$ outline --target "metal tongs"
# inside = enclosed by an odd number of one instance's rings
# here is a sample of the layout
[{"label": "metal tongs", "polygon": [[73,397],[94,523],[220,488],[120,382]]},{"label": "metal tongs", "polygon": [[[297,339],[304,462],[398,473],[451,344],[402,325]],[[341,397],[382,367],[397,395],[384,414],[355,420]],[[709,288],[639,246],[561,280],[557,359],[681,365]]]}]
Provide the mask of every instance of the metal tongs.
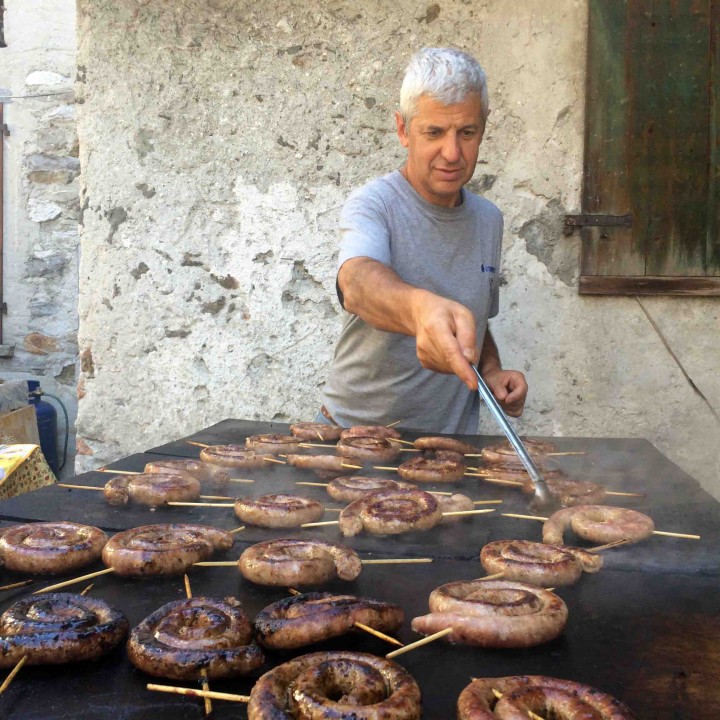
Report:
[{"label": "metal tongs", "polygon": [[560,507],[557,499],[550,491],[545,481],[509,420],[487,385],[476,367],[471,362],[470,364],[478,379],[478,393],[489,409],[513,448],[516,452],[531,478],[535,488],[535,492],[531,504],[534,508],[551,510]]}]

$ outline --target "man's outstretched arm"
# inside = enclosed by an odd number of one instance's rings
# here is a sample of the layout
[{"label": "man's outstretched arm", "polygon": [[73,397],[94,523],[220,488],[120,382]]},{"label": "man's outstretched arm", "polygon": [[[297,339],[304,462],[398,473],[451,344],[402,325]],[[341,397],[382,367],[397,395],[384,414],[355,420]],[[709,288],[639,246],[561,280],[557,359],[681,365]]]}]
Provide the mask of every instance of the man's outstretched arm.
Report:
[{"label": "man's outstretched arm", "polygon": [[357,315],[377,329],[414,336],[416,340],[418,359],[423,367],[437,372],[454,373],[472,390],[477,389],[477,380],[468,362],[477,363],[480,358],[480,352],[477,346],[475,320],[470,310],[461,304],[404,282],[393,270],[377,260],[366,257],[356,257],[344,262],[338,274],[338,283],[347,311]]}]

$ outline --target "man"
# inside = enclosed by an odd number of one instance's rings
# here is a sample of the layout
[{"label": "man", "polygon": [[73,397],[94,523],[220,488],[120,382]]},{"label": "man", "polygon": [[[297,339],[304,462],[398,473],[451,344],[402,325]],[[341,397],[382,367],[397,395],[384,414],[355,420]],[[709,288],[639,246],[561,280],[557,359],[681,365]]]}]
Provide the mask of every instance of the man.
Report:
[{"label": "man", "polygon": [[502,369],[498,351],[486,324],[498,311],[498,277],[503,217],[492,203],[463,189],[473,175],[489,109],[485,73],[473,57],[456,49],[426,48],[412,57],[401,88],[400,111],[396,113],[397,134],[408,154],[403,168],[375,180],[351,194],[341,213],[338,294],[347,313],[325,390],[323,414],[341,425],[400,422],[404,426],[433,432],[477,434],[479,403],[476,378],[469,363],[475,364],[507,414],[518,416],[522,412],[528,387],[521,372]]}]

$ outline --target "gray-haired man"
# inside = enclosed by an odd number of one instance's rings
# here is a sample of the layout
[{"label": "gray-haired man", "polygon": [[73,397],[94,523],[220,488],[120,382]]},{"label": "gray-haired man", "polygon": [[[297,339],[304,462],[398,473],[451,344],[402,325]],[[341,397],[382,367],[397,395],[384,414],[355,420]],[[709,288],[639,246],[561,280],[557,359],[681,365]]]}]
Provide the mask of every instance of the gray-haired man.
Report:
[{"label": "gray-haired man", "polygon": [[398,137],[408,153],[405,166],[352,192],[341,213],[338,290],[346,315],[324,394],[324,414],[344,426],[401,421],[404,426],[435,432],[476,434],[478,418],[477,380],[468,362],[476,364],[491,390],[509,415],[520,416],[528,389],[522,372],[501,369],[498,351],[486,324],[498,311],[498,279],[503,221],[494,204],[462,188],[473,175],[489,109],[485,75],[475,58],[456,49],[426,48],[412,57],[401,88],[401,109],[396,115]]}]

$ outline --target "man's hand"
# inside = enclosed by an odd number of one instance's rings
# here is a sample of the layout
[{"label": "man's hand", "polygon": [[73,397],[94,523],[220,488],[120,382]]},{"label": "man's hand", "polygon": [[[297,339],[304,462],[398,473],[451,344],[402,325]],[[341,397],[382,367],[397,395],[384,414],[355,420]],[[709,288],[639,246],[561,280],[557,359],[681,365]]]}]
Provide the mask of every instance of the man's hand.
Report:
[{"label": "man's hand", "polygon": [[472,390],[477,388],[477,380],[468,363],[477,364],[480,352],[477,343],[475,319],[469,309],[459,303],[428,293],[424,293],[418,297],[413,305],[413,315],[418,359],[424,368],[443,373],[454,373]]},{"label": "man's hand", "polygon": [[528,390],[528,386],[523,373],[513,370],[494,369],[483,373],[483,378],[496,399],[507,414],[513,417],[518,417],[522,414]]}]

